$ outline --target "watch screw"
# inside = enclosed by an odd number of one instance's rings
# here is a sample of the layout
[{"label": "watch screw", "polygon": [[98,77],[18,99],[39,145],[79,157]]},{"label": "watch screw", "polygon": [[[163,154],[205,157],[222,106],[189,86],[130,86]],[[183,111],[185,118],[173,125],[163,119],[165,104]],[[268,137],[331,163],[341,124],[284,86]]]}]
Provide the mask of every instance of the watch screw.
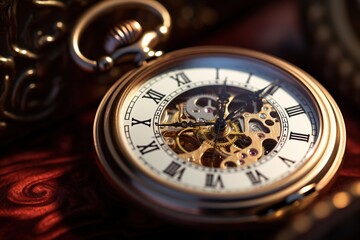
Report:
[{"label": "watch screw", "polygon": [[105,50],[108,54],[110,54],[115,50],[120,47],[131,44],[138,40],[142,33],[142,28],[140,24],[140,23],[135,20],[127,20],[113,27],[108,33],[107,37],[106,37],[104,46]]}]

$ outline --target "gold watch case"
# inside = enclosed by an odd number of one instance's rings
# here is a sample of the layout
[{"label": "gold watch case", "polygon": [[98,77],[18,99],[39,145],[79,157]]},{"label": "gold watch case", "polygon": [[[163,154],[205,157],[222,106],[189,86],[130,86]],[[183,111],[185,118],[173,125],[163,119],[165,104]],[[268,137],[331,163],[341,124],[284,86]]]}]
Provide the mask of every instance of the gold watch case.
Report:
[{"label": "gold watch case", "polygon": [[[227,224],[250,222],[276,219],[282,216],[290,210],[300,208],[328,186],[335,176],[341,164],[345,148],[346,139],[344,122],[340,111],[330,94],[315,80],[305,72],[290,64],[279,59],[258,52],[236,48],[215,46],[205,46],[185,49],[166,54],[159,58],[145,64],[139,68],[129,72],[117,81],[108,92],[100,104],[94,123],[94,139],[100,168],[106,177],[118,191],[157,214],[179,222]],[[263,66],[266,70],[269,77],[274,72],[289,79],[287,84],[296,86],[303,98],[314,106],[312,108],[317,119],[316,137],[305,157],[292,171],[264,185],[254,184],[252,188],[227,191],[223,188],[207,190],[206,189],[190,187],[178,180],[163,176],[161,171],[156,171],[140,160],[134,152],[138,150],[135,142],[132,146],[128,134],[124,129],[123,117],[130,105],[135,104],[132,99],[144,99],[139,89],[168,71],[196,66],[215,68],[230,68],[235,69],[244,62],[250,62],[249,68],[255,65],[260,73]],[[148,111],[151,127],[154,131],[153,139],[163,139],[159,134],[160,127],[155,124],[155,112],[151,112],[148,108],[143,108],[144,114]],[[217,176],[232,170],[198,166],[196,167]],[[236,171],[247,171],[265,164],[260,161],[248,166],[238,167]],[[185,168],[192,167],[196,168],[193,163],[176,158],[175,162]],[[266,158],[266,164],[271,163],[271,155],[276,156],[273,149]],[[224,78],[217,84],[220,90]],[[262,174],[256,174],[257,180],[261,180]],[[198,89],[208,89],[205,84]],[[160,145],[156,151],[164,151]],[[284,141],[289,141],[289,134]]]}]

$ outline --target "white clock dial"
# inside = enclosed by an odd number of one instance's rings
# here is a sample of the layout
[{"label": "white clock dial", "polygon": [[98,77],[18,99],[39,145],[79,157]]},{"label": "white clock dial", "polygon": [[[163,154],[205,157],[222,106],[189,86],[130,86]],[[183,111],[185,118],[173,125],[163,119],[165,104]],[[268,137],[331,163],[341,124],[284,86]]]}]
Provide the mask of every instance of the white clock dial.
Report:
[{"label": "white clock dial", "polygon": [[[308,158],[317,138],[319,119],[315,103],[289,83],[288,76],[272,76],[267,72],[262,72],[246,63],[247,68],[238,70],[224,67],[189,67],[172,69],[155,76],[136,88],[120,108],[118,117],[119,133],[122,142],[127,142],[127,149],[135,163],[151,175],[155,175],[175,185],[199,191],[216,192],[239,192],[253,189],[255,187],[271,184],[289,175],[302,165]],[[225,128],[217,136],[216,120],[219,116],[218,96],[225,84],[229,100],[224,109]],[[179,126],[179,123],[186,124],[199,123],[198,126]],[[265,92],[260,94],[255,92],[262,90]],[[232,117],[232,112],[236,114]]]}]

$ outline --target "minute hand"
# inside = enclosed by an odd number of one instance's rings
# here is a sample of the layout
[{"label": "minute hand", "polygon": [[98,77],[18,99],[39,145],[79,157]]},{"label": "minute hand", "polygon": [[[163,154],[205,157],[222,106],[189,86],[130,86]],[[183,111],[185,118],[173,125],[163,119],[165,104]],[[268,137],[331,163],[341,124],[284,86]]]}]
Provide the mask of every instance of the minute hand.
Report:
[{"label": "minute hand", "polygon": [[216,123],[212,122],[193,122],[181,121],[183,122],[166,123],[159,124],[157,123],[154,125],[159,126],[167,126],[180,127],[185,128],[189,127],[206,126],[214,125]]},{"label": "minute hand", "polygon": [[257,98],[258,99],[263,97],[267,94],[273,94],[279,87],[280,82],[279,80],[275,80],[270,83],[270,84],[263,88],[259,90],[255,91],[253,97]]}]

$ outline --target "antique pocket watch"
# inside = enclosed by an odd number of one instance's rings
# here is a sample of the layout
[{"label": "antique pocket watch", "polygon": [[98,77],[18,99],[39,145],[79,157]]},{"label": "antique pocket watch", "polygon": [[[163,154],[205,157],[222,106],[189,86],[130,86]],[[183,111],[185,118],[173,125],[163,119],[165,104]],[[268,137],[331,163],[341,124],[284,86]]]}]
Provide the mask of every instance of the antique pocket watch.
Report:
[{"label": "antique pocket watch", "polygon": [[[86,12],[77,24],[72,36],[72,55],[78,64],[88,71],[106,70],[112,67],[117,60],[131,53],[140,67],[127,73],[112,86],[100,104],[94,124],[94,139],[100,167],[107,178],[118,190],[157,214],[181,222],[225,224],[249,222],[276,219],[290,210],[299,208],[328,185],[335,175],[341,164],[345,146],[345,127],[341,113],[333,99],[319,83],[303,71],[288,63],[264,54],[239,48],[212,46],[188,48],[169,53],[147,62],[147,58],[161,55],[152,50],[158,40],[166,35],[170,26],[170,16],[158,2],[141,0],[119,1],[102,1]],[[78,43],[83,31],[94,19],[119,7],[144,8],[157,16],[163,23],[157,30],[144,33],[136,42],[115,49],[113,53],[96,61],[88,59],[81,53]],[[127,29],[131,32],[140,25],[134,21]],[[119,34],[120,41],[126,39]]]}]

